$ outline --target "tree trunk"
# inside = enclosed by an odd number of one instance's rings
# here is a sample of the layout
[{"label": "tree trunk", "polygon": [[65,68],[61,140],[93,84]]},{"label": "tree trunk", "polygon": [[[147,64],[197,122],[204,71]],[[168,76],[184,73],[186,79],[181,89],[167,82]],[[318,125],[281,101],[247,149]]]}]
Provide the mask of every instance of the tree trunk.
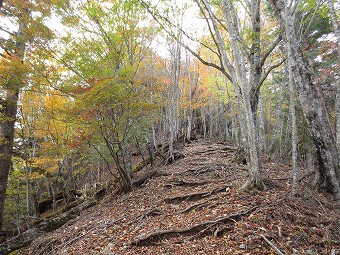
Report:
[{"label": "tree trunk", "polygon": [[285,13],[285,24],[286,32],[285,30],[287,56],[288,66],[288,80],[290,96],[290,111],[292,122],[292,131],[291,135],[292,151],[292,194],[294,197],[297,193],[296,187],[297,185],[297,133],[296,124],[295,101],[295,93],[293,81],[292,65],[291,48],[288,46],[291,44],[290,39],[289,31],[288,26],[289,28],[288,11],[287,2],[285,1],[284,11]]},{"label": "tree trunk", "polygon": [[236,68],[237,78],[240,85],[243,96],[243,103],[245,108],[247,129],[247,140],[249,159],[249,177],[247,181],[242,188],[245,189],[254,189],[263,190],[265,187],[263,182],[261,178],[259,157],[258,154],[256,130],[251,104],[249,83],[245,77],[246,75],[245,64],[241,51],[237,38],[237,28],[235,23],[236,22],[232,20],[232,16],[235,16],[235,11],[232,4],[230,0],[225,0],[222,2],[223,8],[223,14],[226,21],[231,41],[231,46]]},{"label": "tree trunk", "polygon": [[259,94],[258,103],[259,112],[258,123],[258,140],[260,148],[260,152],[266,151],[266,146],[265,127],[264,112],[262,98],[261,94]]},{"label": "tree trunk", "polygon": [[[332,0],[327,0],[327,2],[329,9],[329,14],[332,22],[334,33],[336,37],[337,41],[337,45],[338,63],[340,63],[340,30],[338,22],[338,19],[335,10],[334,5]],[[336,142],[338,150],[339,152],[340,150],[340,77],[337,77],[336,84],[337,91],[336,92],[336,101],[335,105],[336,113]]]},{"label": "tree trunk", "polygon": [[[287,31],[290,37],[290,42],[291,58],[292,68],[301,106],[317,151],[319,177],[316,184],[320,188],[324,188],[329,192],[335,195],[336,199],[340,199],[340,184],[339,157],[335,137],[333,133],[326,108],[323,99],[322,90],[313,83],[309,67],[308,64],[303,55],[300,42],[298,38],[292,17],[291,10],[288,10],[287,17],[288,22]],[[274,9],[283,29],[285,22],[284,2],[281,0],[271,0]]]},{"label": "tree trunk", "polygon": [[[6,192],[8,176],[12,165],[13,145],[15,124],[17,111],[17,107],[20,89],[22,85],[22,78],[20,74],[20,69],[17,74],[12,74],[8,82],[5,87],[7,88],[6,94],[3,100],[1,97],[0,106],[0,230],[2,229],[3,223],[4,209],[4,205],[6,197]],[[15,45],[16,49],[16,56],[15,61],[22,61],[24,56],[25,46],[25,41],[23,33],[24,28],[22,24],[19,24],[19,28],[17,34],[17,41]]]},{"label": "tree trunk", "polygon": [[260,18],[260,0],[252,0],[251,3],[250,13],[251,17],[251,34],[252,32],[251,41],[251,48],[249,56],[250,58],[250,70],[249,74],[250,88],[250,97],[252,113],[254,118],[256,119],[260,90],[259,84],[260,84],[262,70],[261,61],[261,56],[260,37],[261,33]]}]

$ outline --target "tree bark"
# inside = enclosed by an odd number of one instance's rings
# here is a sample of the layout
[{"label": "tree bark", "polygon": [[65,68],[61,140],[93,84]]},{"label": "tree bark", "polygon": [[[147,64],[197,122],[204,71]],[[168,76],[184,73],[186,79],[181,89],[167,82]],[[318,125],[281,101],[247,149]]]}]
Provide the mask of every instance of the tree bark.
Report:
[{"label": "tree bark", "polygon": [[284,11],[285,13],[285,24],[286,32],[285,30],[286,42],[287,57],[288,65],[288,80],[290,96],[290,111],[292,122],[291,142],[292,146],[292,153],[291,157],[292,161],[292,195],[295,196],[297,192],[296,188],[297,184],[297,133],[296,124],[295,101],[295,91],[293,81],[292,65],[291,48],[288,46],[291,44],[289,32],[289,23],[288,16],[289,18],[288,11],[287,2],[285,1]]},{"label": "tree bark", "polygon": [[251,48],[249,56],[250,58],[250,70],[249,74],[250,88],[250,96],[252,113],[254,118],[256,119],[256,115],[258,106],[259,98],[260,91],[259,86],[261,79],[262,70],[261,61],[261,56],[260,37],[261,33],[260,16],[260,0],[252,0],[251,3],[250,13],[251,17]]},{"label": "tree bark", "polygon": [[[328,114],[323,99],[323,95],[321,90],[312,80],[312,76],[307,62],[303,55],[300,42],[297,35],[291,10],[288,10],[287,17],[288,22],[287,31],[290,37],[290,44],[287,46],[290,47],[292,68],[300,102],[309,130],[317,150],[317,154],[319,177],[316,184],[318,188],[324,188],[329,192],[335,195],[336,199],[340,199],[340,184],[339,157],[335,137],[331,127]],[[284,28],[285,21],[284,2],[281,0],[270,0],[275,11],[282,28]]]},{"label": "tree bark", "polygon": [[247,140],[249,159],[249,177],[247,181],[242,188],[245,189],[254,189],[263,190],[265,187],[261,177],[261,171],[258,153],[256,133],[256,129],[251,105],[250,92],[250,86],[249,82],[245,79],[246,74],[244,58],[242,56],[240,47],[237,41],[237,28],[235,22],[236,21],[232,19],[233,15],[235,18],[235,11],[232,4],[230,0],[223,0],[222,3],[222,8],[224,17],[226,21],[230,37],[233,56],[235,63],[235,68],[237,75],[237,79],[240,85],[243,96],[243,103],[245,108],[247,129]]},{"label": "tree bark", "polygon": [[[337,41],[338,64],[340,64],[340,28],[338,22],[337,16],[335,10],[334,5],[332,0],[327,0],[327,2],[329,9],[329,14],[332,22],[334,33],[336,37]],[[337,77],[336,84],[336,89],[337,87],[336,94],[336,101],[335,105],[336,113],[336,142],[338,150],[339,152],[340,150],[340,77]]]},{"label": "tree bark", "polygon": [[[0,230],[2,229],[3,223],[4,209],[4,205],[6,197],[6,193],[8,176],[12,165],[13,145],[15,124],[17,112],[17,107],[19,96],[20,89],[22,85],[22,79],[20,69],[16,74],[12,74],[6,85],[6,94],[0,102]],[[23,33],[24,27],[20,22],[17,35],[15,47],[16,51],[15,61],[22,61],[24,57],[25,45],[25,38]]]}]

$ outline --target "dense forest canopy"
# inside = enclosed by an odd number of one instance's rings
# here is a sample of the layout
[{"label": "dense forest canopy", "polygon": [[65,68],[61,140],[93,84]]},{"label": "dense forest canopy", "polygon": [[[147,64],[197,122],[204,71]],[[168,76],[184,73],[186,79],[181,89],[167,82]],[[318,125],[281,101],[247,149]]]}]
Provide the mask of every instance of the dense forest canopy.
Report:
[{"label": "dense forest canopy", "polygon": [[279,161],[292,161],[293,195],[296,195],[297,176],[301,167],[311,168],[315,164],[315,187],[340,199],[340,106],[339,61],[340,51],[339,4],[331,0],[313,0],[291,1],[280,0],[260,1],[202,0],[172,1],[124,0],[120,1],[98,0],[5,0],[0,2],[0,202],[0,228],[6,230],[18,228],[24,223],[30,224],[43,213],[38,203],[49,197],[53,197],[53,210],[57,206],[58,194],[65,191],[64,197],[71,200],[74,191],[83,189],[87,185],[110,179],[118,180],[124,192],[129,192],[134,188],[133,172],[139,169],[141,163],[134,160],[132,154],[141,155],[143,164],[153,164],[157,156],[169,164],[176,160],[176,146],[183,141],[190,142],[196,135],[212,141],[227,141],[238,147],[249,172],[248,180],[241,188],[247,190],[265,190],[261,169],[261,157],[265,155]]}]

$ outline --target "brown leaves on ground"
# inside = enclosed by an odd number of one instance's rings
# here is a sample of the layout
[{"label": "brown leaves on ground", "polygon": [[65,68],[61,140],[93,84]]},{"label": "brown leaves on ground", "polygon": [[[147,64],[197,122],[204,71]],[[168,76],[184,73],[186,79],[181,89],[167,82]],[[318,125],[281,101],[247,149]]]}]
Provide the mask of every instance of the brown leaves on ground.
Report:
[{"label": "brown leaves on ground", "polygon": [[59,229],[34,241],[30,247],[19,252],[19,254],[78,254],[116,254],[146,255],[227,254],[255,254],[268,255],[277,253],[263,237],[267,238],[272,244],[284,254],[331,254],[331,251],[340,253],[340,207],[324,194],[316,193],[305,179],[299,184],[299,198],[290,197],[290,167],[265,160],[262,165],[267,191],[253,194],[243,192],[238,189],[246,181],[247,175],[244,165],[237,165],[233,160],[236,149],[227,145],[204,142],[197,142],[185,146],[180,152],[186,157],[168,166],[161,166],[161,170],[168,175],[157,175],[130,193],[121,195],[117,197],[109,196],[103,199],[99,205],[82,212],[78,218],[71,221]]}]

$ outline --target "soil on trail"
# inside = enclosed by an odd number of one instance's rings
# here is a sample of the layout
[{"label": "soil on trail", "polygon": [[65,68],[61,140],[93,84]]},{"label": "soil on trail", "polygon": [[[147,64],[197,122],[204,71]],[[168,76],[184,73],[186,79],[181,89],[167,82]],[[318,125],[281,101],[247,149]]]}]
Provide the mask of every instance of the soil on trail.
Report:
[{"label": "soil on trail", "polygon": [[114,197],[106,196],[98,205],[80,213],[79,217],[69,222],[57,230],[34,241],[29,248],[21,250],[18,254],[69,254],[113,254],[117,255],[130,254],[164,255],[185,254],[263,254],[280,254],[270,245],[274,246],[284,254],[340,254],[340,207],[325,194],[317,193],[310,186],[307,177],[299,182],[299,197],[294,198],[290,196],[290,167],[285,165],[263,160],[262,165],[267,190],[259,193],[249,193],[238,190],[246,180],[247,174],[245,166],[234,163],[236,149],[223,143],[219,144],[201,141],[197,141],[183,147],[180,151],[185,157],[168,166],[161,166],[158,174],[132,192]]}]

